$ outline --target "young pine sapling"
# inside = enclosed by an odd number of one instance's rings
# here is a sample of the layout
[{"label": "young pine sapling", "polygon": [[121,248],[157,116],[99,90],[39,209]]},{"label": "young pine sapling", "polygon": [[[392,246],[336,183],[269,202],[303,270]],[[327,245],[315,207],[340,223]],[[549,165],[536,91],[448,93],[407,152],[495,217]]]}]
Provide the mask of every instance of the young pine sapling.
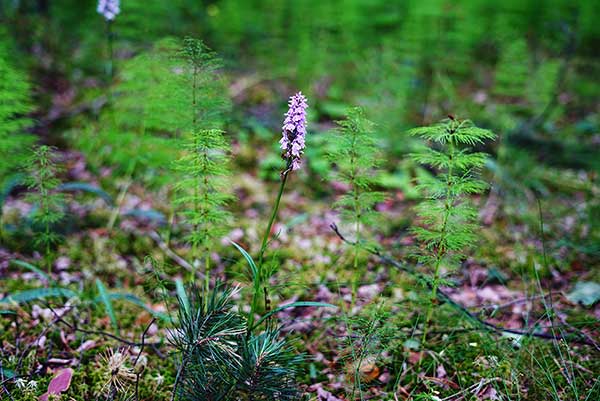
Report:
[{"label": "young pine sapling", "polygon": [[247,319],[240,313],[234,310],[232,298],[238,289],[221,288],[218,284],[208,292],[204,289],[194,289],[186,300],[179,298],[179,315],[177,327],[172,333],[171,342],[181,356],[181,364],[176,376],[172,400],[192,401],[197,400],[226,401],[230,400],[251,401],[269,401],[273,400],[290,401],[298,399],[298,387],[295,379],[297,368],[303,357],[295,354],[287,342],[279,337],[279,330],[269,329],[257,335],[250,332]]}]

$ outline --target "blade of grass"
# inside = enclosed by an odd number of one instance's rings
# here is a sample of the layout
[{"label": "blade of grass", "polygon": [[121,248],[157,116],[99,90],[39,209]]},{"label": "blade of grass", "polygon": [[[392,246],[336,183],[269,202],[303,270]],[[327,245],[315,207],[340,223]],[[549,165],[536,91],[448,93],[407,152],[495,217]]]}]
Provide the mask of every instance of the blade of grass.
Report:
[{"label": "blade of grass", "polygon": [[189,314],[190,310],[190,305],[189,300],[187,296],[183,282],[181,278],[177,278],[175,281],[177,295],[180,300],[181,304],[184,306],[186,314],[190,315]]},{"label": "blade of grass", "polygon": [[112,303],[108,293],[103,283],[98,279],[96,279],[95,282],[99,293],[100,299],[104,305],[104,306],[114,328],[116,329],[118,334],[119,329],[116,317],[114,311]]},{"label": "blade of grass", "polygon": [[167,321],[172,322],[172,318],[167,314],[156,311],[149,307],[146,303],[136,296],[132,294],[122,293],[109,293],[108,295],[109,299],[114,300],[124,300],[142,308],[152,315],[163,320]]},{"label": "blade of grass", "polygon": [[41,288],[22,291],[17,292],[6,297],[0,301],[0,303],[11,303],[9,302],[22,303],[42,299],[50,297],[64,297],[71,298],[79,296],[77,293],[68,289],[64,288],[54,287],[49,288]]},{"label": "blade of grass", "polygon": [[44,272],[40,269],[32,264],[29,263],[24,261],[18,260],[11,260],[11,262],[10,263],[16,266],[25,268],[32,271],[37,274],[43,279],[50,282],[50,278],[47,273]]}]

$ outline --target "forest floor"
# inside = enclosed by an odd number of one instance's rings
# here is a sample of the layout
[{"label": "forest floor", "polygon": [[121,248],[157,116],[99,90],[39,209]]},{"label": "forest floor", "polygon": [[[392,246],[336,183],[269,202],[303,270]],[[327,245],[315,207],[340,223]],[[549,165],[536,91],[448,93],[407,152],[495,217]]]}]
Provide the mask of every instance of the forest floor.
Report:
[{"label": "forest floor", "polygon": [[[408,399],[469,400],[489,399],[568,400],[600,400],[600,305],[597,301],[600,276],[597,257],[581,249],[589,230],[584,217],[589,200],[563,189],[538,197],[528,192],[512,198],[494,190],[475,201],[480,207],[481,228],[477,245],[451,278],[453,285],[442,289],[457,304],[439,303],[423,348],[423,312],[427,289],[418,278],[419,268],[400,269],[389,261],[407,262],[414,238],[408,229],[414,219],[414,199],[399,189],[387,189],[387,200],[377,207],[386,218],[374,231],[380,254],[363,255],[353,303],[351,248],[339,236],[347,231],[330,206],[344,190],[342,185],[326,183],[308,168],[293,175],[283,199],[268,258],[276,258],[281,267],[271,282],[274,306],[299,301],[322,301],[339,308],[295,307],[278,312],[278,320],[298,351],[308,355],[300,381],[308,399],[333,401],[359,399],[389,400]],[[124,180],[114,184],[110,169],[90,171],[82,154],[63,148],[64,182],[77,182],[104,189],[102,198],[83,191],[73,190],[63,241],[48,272],[40,255],[32,252],[28,238],[16,238],[9,249],[0,248],[0,331],[2,374],[23,376],[16,384],[1,382],[7,399],[34,400],[47,389],[52,373],[69,366],[74,372],[68,399],[94,399],[110,377],[106,360],[108,350],[145,358],[143,371],[137,372],[140,400],[168,400],[174,381],[175,359],[168,341],[169,322],[160,316],[173,308],[151,288],[157,272],[149,256],[162,266],[158,273],[169,282],[189,275],[189,249],[181,238],[181,230],[170,218],[171,209],[165,191],[149,191],[137,183]],[[257,139],[234,143],[234,226],[212,256],[214,276],[247,289],[244,259],[227,240],[232,240],[256,255],[277,188],[277,171],[260,165],[273,148]],[[3,207],[7,224],[27,217],[31,207],[14,192]],[[102,306],[97,279],[112,297],[112,314]],[[123,398],[135,394],[135,378],[124,382]],[[586,178],[565,171],[563,178],[586,186]],[[106,227],[118,202],[119,216],[113,229]],[[33,298],[25,304],[6,297],[16,293]],[[63,293],[41,294],[43,288],[65,288]],[[250,293],[241,291],[240,306]],[[332,229],[332,222],[339,227],[339,234]]]}]

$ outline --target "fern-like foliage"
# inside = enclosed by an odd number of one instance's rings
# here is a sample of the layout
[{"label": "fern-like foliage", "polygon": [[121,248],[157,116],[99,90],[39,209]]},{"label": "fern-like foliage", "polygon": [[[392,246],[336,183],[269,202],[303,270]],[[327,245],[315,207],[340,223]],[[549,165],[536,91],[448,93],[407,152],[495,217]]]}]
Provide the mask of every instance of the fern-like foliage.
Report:
[{"label": "fern-like foliage", "polygon": [[[348,332],[342,343],[343,348],[340,353],[340,365],[345,366],[346,384],[351,385],[352,399],[363,399],[364,387],[368,386],[378,375],[373,376],[372,368],[377,366],[376,362],[381,356],[381,351],[388,348],[385,344],[393,341],[393,337],[397,335],[397,331],[390,322],[390,313],[383,303],[367,305],[361,313],[355,316],[343,315],[344,323]],[[361,397],[354,397],[357,391]]]},{"label": "fern-like foliage", "polygon": [[493,91],[497,95],[514,98],[521,97],[525,93],[530,76],[529,55],[529,50],[526,42],[522,39],[507,42],[503,48],[502,48],[495,75],[495,83]]},{"label": "fern-like foliage", "polygon": [[[487,187],[486,183],[474,176],[486,161],[486,154],[479,152],[472,152],[471,148],[496,138],[491,131],[476,127],[470,120],[458,120],[452,117],[438,124],[413,129],[408,133],[422,137],[432,145],[413,155],[415,161],[435,170],[436,175],[430,175],[418,182],[418,187],[425,199],[416,207],[421,225],[414,228],[413,232],[422,245],[416,256],[419,262],[432,270],[432,300],[436,297],[437,289],[443,282],[441,275],[443,267],[451,270],[464,255],[465,250],[475,242],[477,238],[475,234],[477,211],[469,202],[468,196],[480,193]],[[432,308],[430,304],[426,324],[430,321]]]},{"label": "fern-like foliage", "polygon": [[211,85],[210,81],[214,78],[214,55],[198,40],[186,38],[179,56],[185,61],[185,74],[188,81],[189,129],[185,136],[183,154],[175,164],[175,171],[182,177],[175,187],[178,194],[175,204],[182,208],[181,214],[192,227],[192,231],[187,237],[193,248],[193,257],[197,259],[199,249],[205,253],[206,275],[208,277],[210,253],[216,239],[220,238],[225,232],[230,215],[224,208],[230,197],[227,190],[227,177],[230,173],[228,163],[229,144],[221,131],[215,127],[218,123],[213,112],[220,110],[213,105],[201,104],[209,101],[204,97],[212,95],[204,90]]},{"label": "fern-like foliage", "polygon": [[179,299],[179,317],[177,326],[171,337],[171,342],[181,356],[181,366],[177,376],[175,388],[175,399],[187,401],[198,400],[224,401],[235,400],[295,400],[298,396],[298,388],[295,379],[297,367],[302,358],[294,354],[285,341],[279,338],[279,330],[272,329],[257,335],[249,334],[246,319],[239,313],[233,310],[232,297],[237,290],[216,287],[213,291],[193,289],[189,300]]},{"label": "fern-like foliage", "polygon": [[35,207],[31,215],[33,226],[36,231],[35,244],[45,249],[45,257],[49,270],[51,266],[51,248],[61,241],[61,236],[55,232],[55,227],[64,216],[64,207],[65,199],[62,193],[56,192],[60,182],[58,175],[63,169],[56,161],[56,156],[52,147],[43,145],[34,148],[31,155],[24,165],[27,174],[26,183],[30,191],[25,199]]},{"label": "fern-like foliage", "polygon": [[372,123],[366,119],[361,109],[355,108],[349,111],[347,119],[338,122],[339,127],[332,139],[334,149],[330,155],[332,161],[337,167],[334,174],[336,179],[348,186],[348,191],[339,198],[334,206],[340,213],[343,222],[352,227],[354,239],[353,260],[354,271],[358,274],[359,255],[368,241],[367,227],[372,227],[379,217],[374,207],[384,199],[384,194],[373,190],[374,179],[379,163],[379,151]]},{"label": "fern-like foliage", "polygon": [[230,218],[230,213],[223,208],[231,198],[227,193],[227,177],[230,173],[228,166],[228,155],[229,145],[221,131],[217,129],[207,129],[193,132],[190,139],[185,145],[185,153],[175,164],[175,170],[181,174],[182,178],[175,186],[179,194],[175,203],[182,208],[181,214],[188,223],[193,227],[187,238],[194,248],[193,257],[198,257],[197,251],[202,250],[207,256],[214,245],[215,240],[221,237],[227,231],[227,223]]},{"label": "fern-like foliage", "polygon": [[125,61],[119,69],[119,74],[111,90],[110,103],[102,110],[97,127],[90,126],[71,135],[77,147],[85,153],[89,162],[94,166],[110,165],[121,175],[126,174],[137,180],[142,180],[148,184],[160,183],[164,172],[168,170],[169,163],[177,156],[178,148],[177,140],[178,128],[176,122],[181,121],[181,114],[182,103],[178,94],[178,78],[171,70],[170,58],[177,50],[172,42],[160,42],[150,50]]},{"label": "fern-like foliage", "polygon": [[116,81],[111,90],[110,104],[102,111],[97,128],[72,135],[78,147],[82,149],[95,166],[110,164],[120,173],[129,175],[148,184],[159,185],[168,183],[171,162],[180,154],[182,141],[187,140],[199,123],[204,127],[219,128],[222,124],[222,118],[229,106],[229,100],[226,95],[225,82],[215,71],[221,64],[212,52],[198,42],[201,49],[193,67],[184,53],[192,39],[186,39],[182,42],[174,39],[165,39],[157,42],[149,51],[141,53],[121,64]]},{"label": "fern-like foliage", "polygon": [[16,67],[11,59],[14,55],[3,42],[0,34],[0,80],[0,155],[0,188],[4,185],[11,175],[18,171],[20,165],[27,156],[27,151],[34,141],[34,137],[24,132],[32,123],[26,116],[33,109],[30,96],[30,85],[25,74]]}]

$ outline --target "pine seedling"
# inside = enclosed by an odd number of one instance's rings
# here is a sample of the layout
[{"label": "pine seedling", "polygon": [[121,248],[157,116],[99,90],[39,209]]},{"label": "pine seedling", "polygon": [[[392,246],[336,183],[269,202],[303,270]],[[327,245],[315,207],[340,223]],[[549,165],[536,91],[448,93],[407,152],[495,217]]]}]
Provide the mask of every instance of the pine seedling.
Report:
[{"label": "pine seedling", "polygon": [[228,389],[235,386],[235,374],[241,366],[240,344],[244,339],[246,332],[245,320],[232,310],[233,306],[232,297],[236,291],[228,289],[221,291],[217,288],[209,293],[204,289],[196,289],[192,291],[188,303],[179,297],[179,316],[177,329],[173,333],[170,340],[182,358],[181,364],[176,379],[174,393],[176,399],[187,400],[207,399],[212,400],[224,400]]},{"label": "pine seedling", "polygon": [[242,357],[242,363],[237,375],[235,390],[236,399],[247,401],[269,401],[273,400],[288,401],[297,400],[299,396],[298,386],[296,381],[297,369],[303,357],[294,353],[287,341],[279,338],[281,332],[276,328],[271,328],[258,335],[252,335],[242,343],[241,353]]},{"label": "pine seedling", "polygon": [[197,260],[201,251],[204,255],[206,288],[209,289],[210,254],[217,240],[226,232],[230,215],[224,208],[231,197],[227,192],[229,171],[229,144],[222,131],[214,127],[219,123],[214,117],[220,110],[207,103],[205,88],[210,87],[210,81],[214,79],[214,55],[198,40],[186,38],[179,56],[186,62],[184,73],[188,81],[189,119],[190,123],[189,132],[184,133],[185,137],[184,152],[180,159],[175,163],[175,169],[182,178],[175,186],[178,196],[175,203],[183,208],[181,215],[192,227],[192,232],[186,237],[192,246],[192,257]]},{"label": "pine seedling", "polygon": [[247,322],[240,313],[233,310],[232,298],[237,289],[224,289],[217,285],[210,291],[194,289],[187,300],[179,298],[179,316],[177,328],[172,332],[171,342],[181,356],[181,364],[176,377],[173,399],[188,401],[203,399],[219,401],[240,400],[295,400],[298,396],[298,387],[295,379],[298,363],[303,359],[294,353],[287,343],[279,337],[279,329],[270,329],[258,335],[250,334]]},{"label": "pine seedling", "polygon": [[26,181],[27,186],[31,192],[27,195],[26,200],[35,206],[31,216],[34,229],[39,230],[36,234],[35,245],[45,249],[45,259],[49,275],[51,273],[52,259],[51,248],[62,240],[61,236],[54,231],[55,225],[63,219],[65,198],[57,189],[60,184],[58,176],[62,169],[57,163],[54,148],[42,145],[33,149],[32,154],[26,162],[25,169],[27,174]]},{"label": "pine seedling", "polygon": [[355,277],[353,281],[353,301],[355,297],[357,285],[362,271],[359,267],[359,260],[368,242],[367,228],[373,226],[377,220],[378,216],[374,205],[384,200],[384,194],[373,190],[374,179],[379,163],[379,151],[373,129],[373,124],[365,118],[361,109],[355,108],[349,111],[347,119],[337,122],[339,127],[332,139],[334,149],[329,156],[336,167],[335,178],[349,187],[348,191],[338,199],[334,206],[340,213],[343,222],[352,227],[354,236],[353,247],[353,266]]},{"label": "pine seedling", "polygon": [[414,228],[413,232],[422,245],[416,255],[417,261],[432,270],[431,285],[431,298],[428,306],[423,335],[424,344],[439,286],[445,284],[442,275],[443,269],[452,270],[464,256],[465,250],[477,240],[475,232],[476,227],[477,211],[469,202],[468,196],[481,193],[486,189],[487,184],[476,177],[477,172],[483,167],[487,154],[471,151],[472,147],[483,144],[489,140],[493,140],[495,136],[491,131],[477,127],[469,120],[457,120],[453,116],[435,125],[412,129],[409,133],[420,137],[429,142],[431,146],[412,156],[415,161],[437,171],[437,176],[430,175],[418,182],[418,188],[425,198],[416,208],[420,221],[420,226]]}]

